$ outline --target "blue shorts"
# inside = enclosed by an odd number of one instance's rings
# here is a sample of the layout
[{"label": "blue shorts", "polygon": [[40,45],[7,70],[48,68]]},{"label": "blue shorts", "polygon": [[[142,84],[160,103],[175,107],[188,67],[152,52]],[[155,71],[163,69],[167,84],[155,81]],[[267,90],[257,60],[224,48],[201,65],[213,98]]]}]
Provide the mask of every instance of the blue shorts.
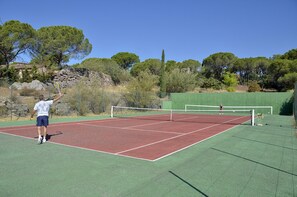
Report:
[{"label": "blue shorts", "polygon": [[48,118],[48,116],[38,116],[37,118],[37,122],[36,126],[43,126],[47,127],[49,123]]}]

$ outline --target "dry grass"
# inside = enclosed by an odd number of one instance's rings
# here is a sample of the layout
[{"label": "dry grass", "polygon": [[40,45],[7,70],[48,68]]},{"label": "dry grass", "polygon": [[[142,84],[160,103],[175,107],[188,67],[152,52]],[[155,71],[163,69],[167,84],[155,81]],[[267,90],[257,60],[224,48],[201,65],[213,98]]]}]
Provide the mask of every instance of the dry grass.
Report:
[{"label": "dry grass", "polygon": [[127,89],[125,85],[119,85],[117,86],[110,86],[104,87],[104,91],[109,92],[119,93],[125,91],[127,90],[125,89]]},{"label": "dry grass", "polygon": [[4,87],[0,87],[1,96],[4,97],[10,97],[11,94],[11,90],[8,88]]}]

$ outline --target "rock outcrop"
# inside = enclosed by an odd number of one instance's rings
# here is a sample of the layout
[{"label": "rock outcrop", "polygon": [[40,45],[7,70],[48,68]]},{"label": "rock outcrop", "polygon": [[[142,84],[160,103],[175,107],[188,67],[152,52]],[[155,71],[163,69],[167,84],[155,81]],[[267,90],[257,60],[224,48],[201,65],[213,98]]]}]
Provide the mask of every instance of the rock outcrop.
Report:
[{"label": "rock outcrop", "polygon": [[80,80],[85,79],[86,83],[91,83],[96,82],[101,86],[108,86],[113,85],[113,82],[110,76],[103,73],[101,73],[93,71],[89,71],[88,69],[82,68],[67,68],[60,70],[55,76],[53,80],[55,82],[59,82],[61,87],[62,88],[66,88],[74,86],[74,85],[80,81]]}]

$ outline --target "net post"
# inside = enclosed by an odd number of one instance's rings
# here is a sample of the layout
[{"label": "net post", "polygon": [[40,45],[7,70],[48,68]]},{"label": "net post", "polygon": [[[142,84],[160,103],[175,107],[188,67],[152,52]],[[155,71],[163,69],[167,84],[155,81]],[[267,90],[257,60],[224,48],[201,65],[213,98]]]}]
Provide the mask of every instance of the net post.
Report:
[{"label": "net post", "polygon": [[113,107],[115,106],[111,106],[111,118],[113,118]]},{"label": "net post", "polygon": [[255,112],[253,108],[251,111],[251,126],[255,126]]},{"label": "net post", "polygon": [[170,113],[170,121],[173,121],[173,110],[171,108]]}]

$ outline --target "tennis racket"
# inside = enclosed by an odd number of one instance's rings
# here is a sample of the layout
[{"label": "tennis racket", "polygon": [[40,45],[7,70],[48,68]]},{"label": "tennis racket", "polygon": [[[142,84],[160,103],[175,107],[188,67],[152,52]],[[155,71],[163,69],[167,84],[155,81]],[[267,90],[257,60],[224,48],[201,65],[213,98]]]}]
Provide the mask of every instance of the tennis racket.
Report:
[{"label": "tennis racket", "polygon": [[54,86],[57,90],[59,94],[60,96],[61,94],[60,84],[57,82],[56,83],[55,81]]}]

